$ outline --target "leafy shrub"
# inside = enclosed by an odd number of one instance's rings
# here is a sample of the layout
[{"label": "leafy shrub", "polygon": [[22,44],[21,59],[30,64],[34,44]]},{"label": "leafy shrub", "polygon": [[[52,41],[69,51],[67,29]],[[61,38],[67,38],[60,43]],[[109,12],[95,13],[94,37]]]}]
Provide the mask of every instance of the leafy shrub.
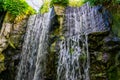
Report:
[{"label": "leafy shrub", "polygon": [[0,8],[3,8],[5,12],[6,11],[7,11],[11,14],[15,16],[23,14],[31,14],[35,13],[35,9],[34,11],[33,8],[30,7],[25,1],[26,0],[1,0],[0,3],[1,4]]},{"label": "leafy shrub", "polygon": [[3,6],[3,0],[0,0],[0,12],[4,11]]},{"label": "leafy shrub", "polygon": [[50,5],[50,1],[49,0],[45,0],[47,1],[44,1],[44,3],[40,9],[40,13],[43,13],[41,14],[48,12],[49,10]]}]

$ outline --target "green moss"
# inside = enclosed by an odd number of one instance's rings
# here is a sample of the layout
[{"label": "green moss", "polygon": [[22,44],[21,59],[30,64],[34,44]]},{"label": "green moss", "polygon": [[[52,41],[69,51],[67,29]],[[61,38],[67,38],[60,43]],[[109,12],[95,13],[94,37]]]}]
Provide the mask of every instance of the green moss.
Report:
[{"label": "green moss", "polygon": [[111,4],[116,4],[120,3],[120,1],[118,0],[85,0],[85,2],[90,2],[91,5],[102,5],[100,4],[105,5],[107,5],[113,3]]},{"label": "green moss", "polygon": [[0,0],[0,12],[4,11],[3,5],[4,1],[2,0]]},{"label": "green moss", "polygon": [[69,2],[69,0],[51,0],[51,4],[49,5],[53,6],[54,4],[58,4],[63,6],[67,6]]},{"label": "green moss", "polygon": [[78,7],[82,6],[85,2],[84,0],[69,0],[69,4],[67,5],[74,7]]},{"label": "green moss", "polygon": [[65,37],[64,36],[60,36],[60,40],[65,40]]},{"label": "green moss", "polygon": [[118,80],[117,71],[116,66],[113,65],[109,67],[111,68],[108,70],[109,80]]},{"label": "green moss", "polygon": [[115,34],[117,34],[120,38],[120,14],[118,13],[113,13],[113,26],[112,27]]},{"label": "green moss", "polygon": [[0,72],[4,71],[5,70],[4,61],[5,58],[3,54],[0,53]]},{"label": "green moss", "polygon": [[0,53],[0,62],[4,61],[4,57],[5,58],[3,54]]},{"label": "green moss", "polygon": [[4,63],[0,63],[0,73],[5,70],[5,68]]},{"label": "green moss", "polygon": [[[44,3],[39,11],[41,14],[47,13],[49,10],[50,5],[52,8],[54,4],[56,7],[56,5],[63,6],[64,7],[68,5],[71,6],[77,7],[78,6],[82,6],[84,4],[84,0],[78,0],[80,1],[76,0],[75,1],[71,0],[53,0],[50,2],[49,0],[45,0]],[[56,9],[59,11],[61,10]]]},{"label": "green moss", "polygon": [[85,54],[83,54],[80,56],[80,60],[83,61],[87,59],[87,55]]},{"label": "green moss", "polygon": [[49,10],[50,5],[50,1],[48,0],[46,0],[39,11],[40,11],[41,14],[47,13]]},{"label": "green moss", "polygon": [[14,23],[12,22],[17,23],[28,17],[28,15],[27,14],[23,14],[16,16],[13,15],[8,12],[7,12],[4,19],[4,23]]},{"label": "green moss", "polygon": [[8,42],[11,47],[15,49],[16,49],[16,48],[14,44],[14,42],[13,42],[9,39],[8,38]]},{"label": "green moss", "polygon": [[101,52],[99,52],[97,56],[97,60],[100,61],[102,61],[103,57],[103,53]]},{"label": "green moss", "polygon": [[70,48],[69,53],[72,54],[74,53],[74,49],[72,48]]},{"label": "green moss", "polygon": [[56,42],[54,42],[51,46],[50,50],[51,48],[51,52],[55,52],[56,50],[55,51]]}]

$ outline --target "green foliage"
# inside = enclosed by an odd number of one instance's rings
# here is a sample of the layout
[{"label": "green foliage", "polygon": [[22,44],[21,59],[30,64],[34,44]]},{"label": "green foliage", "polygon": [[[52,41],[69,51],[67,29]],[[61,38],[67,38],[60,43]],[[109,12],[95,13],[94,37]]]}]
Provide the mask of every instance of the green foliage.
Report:
[{"label": "green foliage", "polygon": [[4,61],[5,58],[3,54],[0,53],[0,73],[5,70]]},{"label": "green foliage", "polygon": [[26,0],[1,0],[0,3],[0,11],[4,11],[2,10],[7,11],[11,14],[15,16],[23,14],[31,14],[35,13],[35,10],[28,5],[25,1]]},{"label": "green foliage", "polygon": [[119,3],[120,3],[120,0],[115,0]]},{"label": "green foliage", "polygon": [[67,6],[69,2],[69,0],[52,0],[51,2],[51,6],[53,6],[53,4],[57,4],[65,6]]},{"label": "green foliage", "polygon": [[4,10],[3,6],[4,4],[4,0],[0,0],[0,12],[3,12]]},{"label": "green foliage", "polygon": [[85,2],[90,2],[91,5],[95,5],[102,4],[108,4],[109,3],[116,4],[120,2],[120,0],[85,0]]},{"label": "green foliage", "polygon": [[42,6],[40,10],[41,15],[42,14],[48,12],[49,10],[50,5],[50,1],[48,0],[46,0]]},{"label": "green foliage", "polygon": [[120,23],[120,14],[116,12],[116,13],[111,14],[113,15],[113,23],[112,28],[115,34],[117,34],[120,38],[120,27],[119,29]]},{"label": "green foliage", "polygon": [[69,0],[69,6],[78,7],[82,6],[84,4],[85,0]]},{"label": "green foliage", "polygon": [[42,13],[48,12],[48,7],[49,9],[48,3],[51,7],[55,4],[62,5],[63,6],[67,6],[67,5],[75,7],[80,6],[82,6],[84,4],[85,0],[50,0],[52,1],[48,0],[44,0],[44,3],[41,9],[40,10],[41,14]]},{"label": "green foliage", "polygon": [[22,14],[34,13],[34,10],[31,8],[30,7],[24,0],[4,0],[4,7],[3,5],[4,9],[5,10],[11,12],[9,13],[16,16]]},{"label": "green foliage", "polygon": [[0,11],[1,13],[4,9],[3,8],[3,0],[0,0]]}]

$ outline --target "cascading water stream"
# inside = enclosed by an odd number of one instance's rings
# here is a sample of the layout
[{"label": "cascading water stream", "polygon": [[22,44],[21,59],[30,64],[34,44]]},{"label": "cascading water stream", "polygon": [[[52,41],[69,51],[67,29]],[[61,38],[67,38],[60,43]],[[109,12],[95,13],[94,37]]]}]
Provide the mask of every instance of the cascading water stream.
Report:
[{"label": "cascading water stream", "polygon": [[[84,31],[83,23],[82,22],[83,20],[78,21],[76,20],[77,18],[82,19],[80,16],[79,18],[73,10],[73,13],[65,14],[66,20],[67,23],[65,23],[67,27],[66,30],[66,32],[64,36],[65,36],[65,40],[62,40],[60,44],[59,43],[60,47],[60,51],[59,56],[58,67],[57,72],[58,76],[57,80],[83,80],[81,79],[85,80],[89,80],[89,62],[88,58],[89,60],[88,46],[88,42],[86,33]],[[74,23],[70,22],[73,21],[74,21]]]},{"label": "cascading water stream", "polygon": [[[86,60],[89,58],[88,48],[86,47],[88,47],[87,44],[88,46],[87,39],[87,35],[83,37],[84,36],[78,35],[74,36],[72,36],[63,41],[61,41],[60,45],[60,49],[58,67],[57,71],[58,75],[58,80],[79,80],[83,79],[85,80],[89,80],[88,68],[89,66],[89,61]],[[80,47],[81,46],[83,47]]]},{"label": "cascading water stream", "polygon": [[87,3],[81,7],[76,8],[72,7],[67,7],[65,11],[65,17],[63,30],[63,36],[66,38],[59,43],[60,48],[60,52],[59,53],[57,73],[58,77],[57,80],[90,80],[89,74],[90,64],[90,56],[88,48],[88,36],[91,32],[92,33],[98,32],[102,30],[103,31],[109,30],[109,28],[104,26],[108,26],[104,21],[103,15],[99,12],[100,7],[91,7],[89,3]]},{"label": "cascading water stream", "polygon": [[[89,68],[90,64],[88,48],[88,37],[84,30],[86,30],[84,26],[83,28],[83,24],[82,22],[83,20],[78,21],[76,20],[77,18],[82,19],[84,18],[78,17],[78,14],[77,16],[75,11],[74,13],[65,14],[66,20],[67,23],[65,23],[66,27],[66,32],[64,36],[65,36],[65,40],[62,40],[59,45],[60,47],[59,59],[58,63],[58,67],[57,72],[58,76],[57,80],[82,80],[80,79],[86,80],[90,80],[89,77]],[[70,19],[72,19],[76,22],[74,24],[70,22]],[[70,25],[71,24],[73,25]]]},{"label": "cascading water stream", "polygon": [[45,71],[46,63],[45,59],[46,61],[47,47],[47,43],[48,37],[47,35],[49,31],[49,26],[50,14],[51,10],[50,12],[43,15],[39,15],[41,14],[31,16],[28,21],[27,30],[23,46],[21,60],[18,73],[16,79],[17,80],[44,80],[45,76],[44,77]]}]

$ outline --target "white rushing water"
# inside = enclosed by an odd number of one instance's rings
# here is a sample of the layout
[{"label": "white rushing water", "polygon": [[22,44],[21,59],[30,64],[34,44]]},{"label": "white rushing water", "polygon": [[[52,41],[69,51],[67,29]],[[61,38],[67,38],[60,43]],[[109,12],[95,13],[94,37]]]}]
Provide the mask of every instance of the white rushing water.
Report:
[{"label": "white rushing water", "polygon": [[[86,62],[90,62],[85,59],[89,58],[87,38],[87,36],[84,36],[84,39],[82,36],[78,35],[79,36],[74,36],[63,41],[61,41],[60,46],[60,52],[58,66],[57,72],[58,76],[58,80],[81,80],[81,79],[85,80],[89,80],[89,76],[88,72],[89,74],[88,69],[89,63]],[[83,47],[80,47],[81,46]]]},{"label": "white rushing water", "polygon": [[41,14],[34,15],[29,18],[27,25],[27,30],[23,46],[22,51],[21,61],[18,70],[19,68],[18,73],[16,79],[17,80],[44,80],[44,76],[46,68],[46,60],[45,62],[46,58],[47,50],[46,51],[47,47],[47,42],[48,38],[47,33],[48,35],[49,27],[50,14],[51,10],[49,13],[45,13],[44,15],[39,15]]},{"label": "white rushing water", "polygon": [[60,45],[60,50],[58,60],[57,75],[57,80],[90,80],[90,76],[89,72],[90,66],[90,56],[88,46],[88,35],[90,34],[94,34],[102,31],[105,32],[110,30],[111,29],[105,26],[109,26],[107,21],[107,23],[103,22],[105,21],[103,14],[100,12],[101,8],[100,6],[93,6],[93,7],[88,3],[87,3],[80,7],[67,7],[65,11],[64,20],[63,32],[62,36],[66,37],[65,38],[64,40],[60,41],[59,47]]},{"label": "white rushing water", "polygon": [[90,16],[88,16],[86,15],[90,13],[87,13],[85,9],[86,9],[86,7],[89,8],[88,10],[91,9],[88,5],[87,3],[87,6],[82,8],[70,8],[66,9],[65,16],[65,24],[64,29],[65,27],[64,33],[65,39],[60,42],[59,47],[60,45],[60,50],[58,60],[59,60],[58,63],[57,73],[58,77],[57,75],[57,80],[90,80],[89,74],[90,62],[90,58],[88,46],[88,34],[91,29],[89,29],[88,21],[87,21]]}]

